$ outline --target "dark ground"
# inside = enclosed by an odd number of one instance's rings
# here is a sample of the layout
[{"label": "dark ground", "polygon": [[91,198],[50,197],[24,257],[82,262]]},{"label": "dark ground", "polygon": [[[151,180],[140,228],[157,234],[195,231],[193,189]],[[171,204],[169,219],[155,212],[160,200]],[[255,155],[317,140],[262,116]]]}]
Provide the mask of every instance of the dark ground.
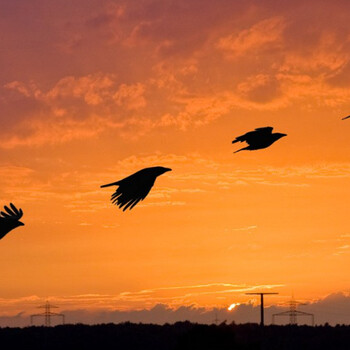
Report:
[{"label": "dark ground", "polygon": [[106,324],[91,326],[79,324],[50,327],[0,328],[0,343],[2,349],[48,349],[74,349],[78,350],[95,349],[159,350],[186,350],[207,349],[216,350],[231,349],[248,350],[252,349],[275,350],[294,349],[299,350],[303,349],[312,350],[328,349],[332,350],[341,349],[350,350],[350,326],[341,326],[331,327],[326,325],[313,327],[307,326],[266,326],[263,332],[257,324],[230,325],[222,324],[217,326],[196,324],[188,322],[179,322],[175,324],[162,326],[156,325],[126,323],[120,324]]}]

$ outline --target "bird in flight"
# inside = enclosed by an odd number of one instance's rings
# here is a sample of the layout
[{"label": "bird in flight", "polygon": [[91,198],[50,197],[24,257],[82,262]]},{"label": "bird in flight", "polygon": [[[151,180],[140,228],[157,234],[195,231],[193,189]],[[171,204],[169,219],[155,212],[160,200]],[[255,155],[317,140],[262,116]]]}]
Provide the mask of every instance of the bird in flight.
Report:
[{"label": "bird in flight", "polygon": [[11,208],[4,206],[5,211],[1,211],[0,214],[0,239],[1,239],[8,233],[12,230],[19,226],[23,226],[25,224],[20,221],[19,221],[23,215],[23,213],[22,209],[17,209],[11,202],[10,205]]},{"label": "bird in flight", "polygon": [[341,119],[344,120],[345,120],[350,118],[350,114],[349,116],[347,116]]},{"label": "bird in flight", "polygon": [[232,143],[241,142],[247,142],[248,146],[238,150],[233,153],[236,153],[245,150],[256,150],[266,148],[273,144],[277,140],[288,135],[281,133],[272,133],[273,127],[260,127],[262,128],[257,128],[253,131],[247,132],[246,134],[236,137],[236,139],[232,141]]},{"label": "bird in flight", "polygon": [[115,186],[119,186],[116,191],[112,194],[111,199],[112,203],[115,204],[124,211],[129,208],[131,210],[137,203],[145,198],[148,194],[153,186],[155,182],[156,178],[164,173],[172,170],[172,169],[159,166],[153,167],[145,168],[119,181],[112,183],[100,186],[102,188],[117,185]]}]

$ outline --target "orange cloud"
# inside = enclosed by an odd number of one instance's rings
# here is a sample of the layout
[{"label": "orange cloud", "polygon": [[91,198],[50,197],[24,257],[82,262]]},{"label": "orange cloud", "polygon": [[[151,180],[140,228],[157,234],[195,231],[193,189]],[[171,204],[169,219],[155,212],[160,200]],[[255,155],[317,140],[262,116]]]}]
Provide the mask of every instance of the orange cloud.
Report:
[{"label": "orange cloud", "polygon": [[114,99],[117,105],[121,106],[125,106],[126,109],[133,110],[137,110],[141,108],[146,106],[146,100],[144,97],[145,90],[145,86],[140,83],[132,85],[128,85],[124,84],[120,85],[118,89],[113,96]]},{"label": "orange cloud", "polygon": [[56,99],[64,97],[83,98],[87,105],[96,105],[100,104],[104,101],[104,97],[108,97],[110,89],[115,85],[114,81],[113,76],[104,75],[98,74],[93,75],[89,75],[84,77],[77,78],[70,76],[62,79],[50,90],[45,94],[44,94],[43,98],[48,100],[52,99]]},{"label": "orange cloud", "polygon": [[269,49],[283,45],[283,32],[286,26],[286,22],[284,18],[280,16],[276,17],[270,18],[259,22],[255,24],[248,29],[242,30],[241,32],[232,34],[225,37],[220,38],[217,47],[225,51],[234,56],[246,54],[250,52],[255,52],[265,48]]}]

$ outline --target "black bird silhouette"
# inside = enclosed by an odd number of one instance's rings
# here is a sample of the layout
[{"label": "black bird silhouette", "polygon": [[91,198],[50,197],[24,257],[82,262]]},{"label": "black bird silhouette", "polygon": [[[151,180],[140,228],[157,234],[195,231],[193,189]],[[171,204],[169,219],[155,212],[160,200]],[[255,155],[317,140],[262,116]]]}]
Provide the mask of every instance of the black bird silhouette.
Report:
[{"label": "black bird silhouette", "polygon": [[233,153],[236,153],[245,150],[256,150],[266,148],[282,137],[287,136],[287,134],[279,133],[272,133],[273,127],[264,127],[260,128],[256,128],[254,131],[248,132],[245,134],[237,137],[232,143],[241,142],[246,142],[249,146],[238,150]]},{"label": "black bird silhouette", "polygon": [[23,212],[22,209],[17,209],[11,202],[10,204],[11,210],[8,206],[4,206],[5,212],[1,211],[0,214],[0,239],[1,239],[9,232],[19,226],[23,226],[25,224],[18,220],[23,216]]},{"label": "black bird silhouette", "polygon": [[116,191],[111,197],[111,201],[124,211],[129,208],[131,210],[138,202],[142,200],[147,196],[154,184],[157,177],[168,171],[170,171],[173,169],[157,166],[143,169],[119,181],[101,186],[101,188],[115,185],[119,186]]},{"label": "black bird silhouette", "polygon": [[345,120],[350,118],[350,114],[349,116],[347,116],[341,119],[344,120]]}]

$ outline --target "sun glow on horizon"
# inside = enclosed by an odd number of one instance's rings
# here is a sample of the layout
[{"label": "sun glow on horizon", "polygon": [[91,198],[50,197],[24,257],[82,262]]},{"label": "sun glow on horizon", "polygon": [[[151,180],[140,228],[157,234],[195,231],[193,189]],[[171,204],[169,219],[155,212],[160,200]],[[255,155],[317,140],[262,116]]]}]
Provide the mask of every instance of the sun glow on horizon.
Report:
[{"label": "sun glow on horizon", "polygon": [[228,308],[229,312],[230,311],[236,308],[236,306],[240,305],[240,303],[232,303]]}]

